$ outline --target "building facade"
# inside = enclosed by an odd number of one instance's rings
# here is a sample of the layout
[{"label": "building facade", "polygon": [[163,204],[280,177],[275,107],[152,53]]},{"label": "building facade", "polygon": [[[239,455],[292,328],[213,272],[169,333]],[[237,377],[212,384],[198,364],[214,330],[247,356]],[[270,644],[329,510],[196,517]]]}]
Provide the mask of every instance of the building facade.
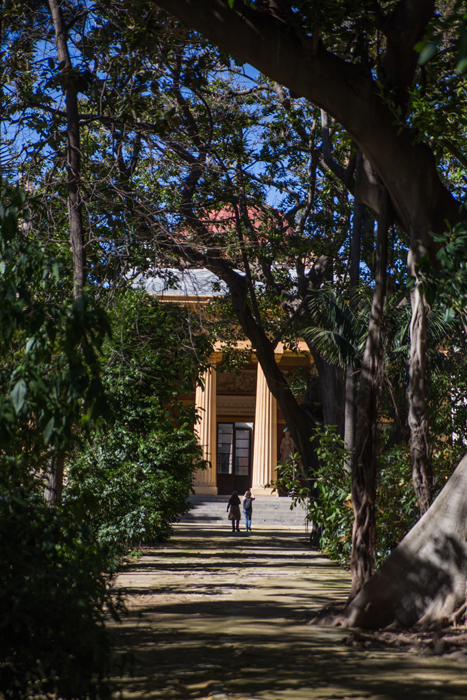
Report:
[{"label": "building facade", "polygon": [[[198,418],[195,428],[208,468],[197,472],[194,482],[195,493],[208,495],[231,494],[234,490],[242,494],[251,487],[255,495],[277,496],[278,492],[270,484],[275,479],[278,460],[284,461],[295,448],[286,429],[285,421],[275,399],[269,389],[262,369],[252,352],[250,363],[238,373],[217,371],[222,359],[222,344],[217,344],[213,355],[210,359],[210,368],[203,377],[203,387],[197,387],[195,396],[187,401],[194,401]],[[155,277],[142,281],[147,292],[157,295],[161,301],[186,304],[193,309],[201,309],[216,295],[225,293],[217,278],[206,270],[194,270],[186,271],[168,270]],[[299,354],[286,351],[280,343],[276,350],[276,361],[284,372],[293,370],[299,365],[309,365],[310,357],[305,343],[299,343]],[[248,344],[243,344],[242,350],[248,349]],[[170,281],[170,285],[165,281],[164,274]]]}]

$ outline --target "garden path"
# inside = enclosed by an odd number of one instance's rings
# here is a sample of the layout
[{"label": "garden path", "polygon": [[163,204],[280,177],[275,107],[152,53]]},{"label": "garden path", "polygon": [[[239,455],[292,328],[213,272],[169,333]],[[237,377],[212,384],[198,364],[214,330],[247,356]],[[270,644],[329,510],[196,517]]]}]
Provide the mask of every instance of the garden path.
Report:
[{"label": "garden path", "polygon": [[187,700],[194,698],[217,700],[342,700],[459,699],[467,697],[466,666],[450,658],[425,656],[383,648],[371,639],[354,647],[355,637],[349,630],[311,626],[307,621],[323,606],[344,602],[349,588],[349,574],[309,547],[302,529],[259,525],[250,533],[230,533],[228,521],[211,523],[193,520],[176,526],[171,542],[146,551],[139,559],[129,561],[116,583],[127,595],[128,613],[120,625],[113,626],[119,653],[131,652],[134,656],[133,672],[116,679],[122,699],[140,699]]}]

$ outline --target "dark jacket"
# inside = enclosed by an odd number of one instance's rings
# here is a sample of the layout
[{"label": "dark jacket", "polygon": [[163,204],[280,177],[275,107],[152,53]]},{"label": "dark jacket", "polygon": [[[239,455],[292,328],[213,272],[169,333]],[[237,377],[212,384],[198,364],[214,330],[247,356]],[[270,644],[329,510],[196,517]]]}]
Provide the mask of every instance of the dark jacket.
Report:
[{"label": "dark jacket", "polygon": [[243,509],[250,517],[252,513],[252,502],[255,498],[247,497],[243,499]]},{"label": "dark jacket", "polygon": [[237,520],[236,521],[240,520],[240,498],[236,495],[232,495],[229,500],[227,507],[227,512],[230,507],[231,515],[229,519]]}]

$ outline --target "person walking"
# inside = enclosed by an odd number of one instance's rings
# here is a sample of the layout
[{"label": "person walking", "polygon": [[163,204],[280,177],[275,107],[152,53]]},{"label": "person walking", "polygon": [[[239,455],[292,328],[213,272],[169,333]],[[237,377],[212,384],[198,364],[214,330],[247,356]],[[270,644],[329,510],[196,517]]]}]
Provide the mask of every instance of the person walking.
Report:
[{"label": "person walking", "polygon": [[239,497],[237,491],[234,491],[230,497],[227,507],[227,512],[230,510],[228,517],[232,524],[232,532],[240,532],[239,524],[240,520],[240,504],[241,502]]},{"label": "person walking", "polygon": [[243,504],[243,509],[245,521],[245,527],[247,532],[251,531],[252,509],[252,503],[255,499],[250,490],[247,490],[244,495],[243,501],[242,506]]}]

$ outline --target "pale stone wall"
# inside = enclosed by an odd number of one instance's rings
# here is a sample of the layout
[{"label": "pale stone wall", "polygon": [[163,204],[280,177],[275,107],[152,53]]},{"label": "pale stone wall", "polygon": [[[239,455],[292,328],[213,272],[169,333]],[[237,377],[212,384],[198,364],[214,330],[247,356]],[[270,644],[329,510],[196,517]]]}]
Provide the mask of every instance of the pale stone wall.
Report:
[{"label": "pale stone wall", "polygon": [[216,451],[217,429],[216,390],[216,373],[215,364],[212,364],[210,369],[205,374],[203,378],[204,385],[204,389],[198,386],[196,389],[195,402],[198,419],[195,428],[199,438],[199,442],[203,450],[203,458],[208,461],[210,465],[207,470],[197,470],[194,481],[195,492],[198,494],[217,494],[216,477]]},{"label": "pale stone wall", "polygon": [[274,471],[277,465],[277,402],[269,390],[264,373],[258,362],[257,373],[256,408],[255,413],[253,458],[252,481],[252,489],[255,495],[277,495],[277,492],[272,493],[272,488],[265,487],[274,477]]}]

